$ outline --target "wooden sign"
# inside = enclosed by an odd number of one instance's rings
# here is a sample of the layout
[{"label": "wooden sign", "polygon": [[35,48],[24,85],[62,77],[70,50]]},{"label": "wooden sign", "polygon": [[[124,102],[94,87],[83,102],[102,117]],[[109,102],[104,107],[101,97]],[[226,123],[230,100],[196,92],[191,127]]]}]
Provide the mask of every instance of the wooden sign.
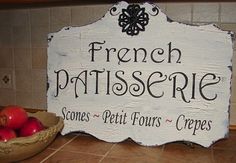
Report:
[{"label": "wooden sign", "polygon": [[66,27],[58,32],[49,34],[48,61],[48,90],[47,94],[48,104],[48,111],[63,117],[65,124],[62,134],[66,134],[75,131],[86,132],[102,140],[110,142],[119,142],[129,138],[142,145],[150,146],[163,144],[175,141],[189,141],[207,147],[216,141],[223,138],[228,134],[231,87],[232,64],[231,60],[233,52],[232,43],[233,33],[221,30],[212,24],[199,26],[186,24],[170,20],[157,6],[148,3],[140,4],[129,4],[125,2],[120,2],[109,9],[105,16],[96,22],[82,27]]}]

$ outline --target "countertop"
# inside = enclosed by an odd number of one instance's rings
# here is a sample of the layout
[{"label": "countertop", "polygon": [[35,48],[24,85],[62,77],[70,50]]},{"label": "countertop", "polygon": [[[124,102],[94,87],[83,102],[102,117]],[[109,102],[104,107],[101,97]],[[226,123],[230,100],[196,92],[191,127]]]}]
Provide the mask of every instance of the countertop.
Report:
[{"label": "countertop", "polygon": [[191,163],[195,162],[204,163],[231,163],[236,162],[236,131],[230,130],[229,138],[221,140],[215,143],[209,148],[205,148],[195,144],[191,145],[187,145],[181,142],[170,143],[165,145],[154,147],[145,147],[137,144],[129,139],[123,142],[119,143],[109,143],[99,140],[92,136],[78,133],[74,133],[64,136],[58,135],[54,142],[47,147],[44,151],[33,157],[22,161],[22,163],[32,163],[39,162],[52,163],[56,162],[67,163],[133,163],[183,163]]}]

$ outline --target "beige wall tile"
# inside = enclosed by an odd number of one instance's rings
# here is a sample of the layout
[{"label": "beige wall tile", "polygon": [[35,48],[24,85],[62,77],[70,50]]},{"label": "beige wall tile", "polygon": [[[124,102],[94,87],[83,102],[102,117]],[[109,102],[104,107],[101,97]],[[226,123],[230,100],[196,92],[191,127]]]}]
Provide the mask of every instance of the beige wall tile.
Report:
[{"label": "beige wall tile", "polygon": [[0,68],[13,68],[13,52],[12,48],[0,48]]},{"label": "beige wall tile", "polygon": [[39,8],[35,9],[31,9],[30,12],[30,18],[31,26],[49,26],[49,22],[50,18],[49,17],[50,13],[50,9],[48,8]]},{"label": "beige wall tile", "polygon": [[187,22],[191,22],[191,3],[168,3],[166,6],[166,13],[169,18],[175,21]]},{"label": "beige wall tile", "polygon": [[14,70],[9,68],[0,68],[0,88],[7,88],[9,90],[13,90],[14,86],[13,88],[14,78],[14,76],[13,78],[14,74]]},{"label": "beige wall tile", "polygon": [[15,72],[15,78],[16,90],[19,91],[25,91],[29,92],[32,91],[32,70],[30,69],[16,69]]},{"label": "beige wall tile", "polygon": [[51,8],[51,18],[50,16],[51,25],[56,25],[58,24],[68,26],[71,24],[71,7],[53,7],[55,8]]},{"label": "beige wall tile", "polygon": [[236,48],[233,52],[233,56],[232,61],[234,67],[233,68],[233,74],[236,78]]},{"label": "beige wall tile", "polygon": [[55,33],[53,32],[58,32],[63,28],[68,26],[69,25],[57,24],[53,24],[55,25],[51,25],[50,28],[50,32]]},{"label": "beige wall tile", "polygon": [[232,84],[232,88],[231,101],[232,103],[236,103],[236,78],[233,78]]},{"label": "beige wall tile", "polygon": [[47,49],[45,48],[32,48],[32,68],[35,69],[46,69],[47,67]]},{"label": "beige wall tile", "polygon": [[[236,40],[234,39],[233,44],[234,55],[233,53],[234,57],[236,56]],[[236,38],[236,32],[234,32],[234,38],[235,38]],[[236,64],[234,64],[235,65],[236,67]],[[235,63],[236,63],[236,62],[235,61]]]},{"label": "beige wall tile", "polygon": [[235,126],[236,122],[236,103],[232,103],[231,105],[230,112],[230,124],[234,124]]},{"label": "beige wall tile", "polygon": [[16,102],[15,101],[16,97],[15,99],[15,92],[13,90],[5,89],[0,89],[0,106],[15,105]]},{"label": "beige wall tile", "polygon": [[166,9],[166,3],[155,3],[155,5],[157,5],[161,10],[161,11],[165,13]]},{"label": "beige wall tile", "polygon": [[236,34],[236,23],[221,23],[220,27],[225,30],[229,30],[235,32]]},{"label": "beige wall tile", "polygon": [[[233,67],[233,80],[235,77],[235,83],[234,81],[233,85],[234,83],[236,88],[236,50],[234,50],[233,53],[232,63]],[[236,94],[235,93],[235,95],[236,95]]]},{"label": "beige wall tile", "polygon": [[33,101],[32,99],[33,103],[33,108],[41,109],[45,109],[46,111],[47,107],[47,99],[46,92],[42,92],[42,91],[40,92],[33,92]]},{"label": "beige wall tile", "polygon": [[27,108],[31,108],[33,107],[32,102],[32,92],[24,91],[16,91],[16,105],[17,105]]},{"label": "beige wall tile", "polygon": [[12,11],[11,17],[8,18],[12,19],[11,22],[13,23],[10,25],[17,26],[24,26],[29,25],[29,10],[27,9],[17,9],[16,11],[15,9],[13,13]]},{"label": "beige wall tile", "polygon": [[47,71],[42,69],[36,69],[32,70],[32,80],[33,88],[32,86],[33,91],[39,92],[41,91],[46,93],[46,86],[47,80],[46,82]]},{"label": "beige wall tile", "polygon": [[29,48],[14,48],[14,58],[15,68],[23,68],[30,69],[32,64],[31,57],[32,59],[31,55],[30,50]]},{"label": "beige wall tile", "polygon": [[[222,23],[220,26],[220,28],[224,30],[233,31],[236,38],[236,23]],[[236,51],[236,41],[234,41],[234,48]],[[234,53],[235,54],[236,56],[236,53]],[[236,64],[235,65],[236,67]]]},{"label": "beige wall tile", "polygon": [[47,36],[49,32],[49,27],[47,26],[33,26],[31,29],[31,43],[32,47],[47,47],[48,43],[47,45]]},{"label": "beige wall tile", "polygon": [[29,48],[30,46],[30,33],[29,26],[22,26],[16,27],[17,26],[13,27],[13,43],[15,48]]},{"label": "beige wall tile", "polygon": [[51,16],[50,20],[51,20],[50,28],[50,32],[57,32],[62,29],[62,28],[67,26],[71,26],[71,7],[55,7],[51,9]]},{"label": "beige wall tile", "polygon": [[225,30],[233,31],[236,32],[236,23],[221,23],[220,27]]},{"label": "beige wall tile", "polygon": [[0,48],[3,47],[1,48],[6,48],[13,47],[12,40],[12,27],[2,26],[0,26]]},{"label": "beige wall tile", "polygon": [[87,25],[88,24],[93,23],[93,22],[98,20],[103,17],[108,10],[112,5],[88,5],[86,6],[78,6],[72,7],[72,25],[79,26]]},{"label": "beige wall tile", "polygon": [[236,23],[236,2],[233,3],[231,2],[227,3],[222,3],[221,6],[221,22],[224,23]]},{"label": "beige wall tile", "polygon": [[0,18],[1,26],[8,26],[8,27],[12,25],[12,23],[11,19],[9,19],[13,13],[15,11],[13,10],[0,10]]},{"label": "beige wall tile", "polygon": [[219,4],[217,3],[194,3],[193,6],[193,22],[218,22],[219,18]]},{"label": "beige wall tile", "polygon": [[[80,26],[92,23],[104,16],[104,15],[113,4],[108,5],[94,5],[72,6],[45,8],[19,9],[5,10],[0,10],[0,72],[11,73],[13,77],[12,80],[12,89],[0,89],[0,105],[17,104],[26,107],[31,107],[35,108],[46,109],[47,100],[46,97],[46,86],[47,48],[47,35],[50,31],[53,32],[60,30],[63,26]],[[192,21],[199,23],[217,22],[219,13],[218,10],[218,4],[200,3],[196,4],[188,3],[157,3],[161,10],[166,13],[171,19],[188,23]],[[221,26],[223,29],[236,31],[235,3],[221,3],[221,19],[223,23]],[[231,110],[231,124],[236,124],[236,75],[234,75],[232,96],[233,106]],[[234,59],[234,65],[236,65],[236,59]]]}]

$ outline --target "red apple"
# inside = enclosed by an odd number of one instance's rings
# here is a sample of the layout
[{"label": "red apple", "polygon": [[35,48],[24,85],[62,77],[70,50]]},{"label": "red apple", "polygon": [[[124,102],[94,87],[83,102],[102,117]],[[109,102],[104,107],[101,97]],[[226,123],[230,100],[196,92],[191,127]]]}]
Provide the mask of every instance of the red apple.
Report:
[{"label": "red apple", "polygon": [[0,112],[0,126],[7,127],[13,129],[17,129],[21,128],[23,124],[27,121],[28,116],[26,112],[22,107],[16,106],[8,106],[4,108]]},{"label": "red apple", "polygon": [[6,142],[9,140],[13,138],[16,138],[16,133],[14,132],[15,131],[9,128],[3,127],[1,128],[0,129],[0,142],[3,142],[1,141]]},{"label": "red apple", "polygon": [[20,130],[19,135],[22,137],[30,136],[44,129],[44,127],[42,123],[37,118],[33,117],[29,117],[25,124],[24,124]]}]

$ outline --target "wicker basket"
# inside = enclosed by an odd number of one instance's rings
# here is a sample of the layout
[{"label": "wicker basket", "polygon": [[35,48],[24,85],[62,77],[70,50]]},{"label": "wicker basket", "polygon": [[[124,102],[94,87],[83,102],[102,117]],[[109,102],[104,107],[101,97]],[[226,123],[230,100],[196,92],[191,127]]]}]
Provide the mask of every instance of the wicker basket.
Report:
[{"label": "wicker basket", "polygon": [[7,142],[0,142],[0,162],[9,162],[22,160],[30,157],[40,152],[44,149],[53,141],[57,134],[63,127],[63,119],[60,117],[56,117],[54,113],[42,112],[40,111],[36,113],[28,113],[29,116],[36,117],[43,123],[43,125],[47,127],[47,129],[46,129],[28,137],[19,137],[11,140]]}]

